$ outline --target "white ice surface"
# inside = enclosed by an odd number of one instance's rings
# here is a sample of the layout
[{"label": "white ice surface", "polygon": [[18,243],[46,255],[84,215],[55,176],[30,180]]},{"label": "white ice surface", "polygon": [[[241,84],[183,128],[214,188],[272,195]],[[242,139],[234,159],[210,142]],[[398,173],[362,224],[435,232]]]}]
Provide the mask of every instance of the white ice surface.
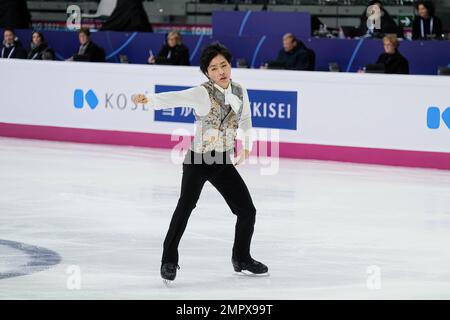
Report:
[{"label": "white ice surface", "polygon": [[[45,270],[22,276],[0,279],[0,299],[345,299],[450,298],[450,171],[406,168],[345,163],[281,159],[278,175],[262,176],[258,165],[244,165],[239,170],[251,192],[257,211],[257,220],[252,246],[252,256],[270,267],[270,277],[256,278],[238,276],[233,273],[230,260],[235,218],[220,195],[210,184],[206,185],[180,244],[180,270],[175,283],[169,289],[163,285],[159,273],[162,243],[179,194],[181,178],[181,165],[171,163],[168,150],[0,138],[0,239],[19,242],[52,250],[61,256],[61,263]],[[20,251],[0,244],[0,272],[12,271],[29,258]],[[67,289],[70,274],[66,273],[71,265],[79,266],[81,273],[81,289]],[[372,290],[367,287],[369,266],[379,266],[381,289]]]}]

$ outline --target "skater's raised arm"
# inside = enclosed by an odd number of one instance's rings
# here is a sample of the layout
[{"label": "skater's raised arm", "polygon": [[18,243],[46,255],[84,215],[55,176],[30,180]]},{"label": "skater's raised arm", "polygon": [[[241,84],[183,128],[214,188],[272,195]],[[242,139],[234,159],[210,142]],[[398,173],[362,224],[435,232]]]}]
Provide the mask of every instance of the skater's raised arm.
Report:
[{"label": "skater's raised arm", "polygon": [[179,91],[175,91],[152,94],[137,94],[132,97],[133,102],[137,104],[142,103],[147,105],[157,110],[180,107],[191,107],[198,115],[202,116],[207,114],[210,108],[210,104],[211,104],[207,90],[202,86],[195,87]]}]

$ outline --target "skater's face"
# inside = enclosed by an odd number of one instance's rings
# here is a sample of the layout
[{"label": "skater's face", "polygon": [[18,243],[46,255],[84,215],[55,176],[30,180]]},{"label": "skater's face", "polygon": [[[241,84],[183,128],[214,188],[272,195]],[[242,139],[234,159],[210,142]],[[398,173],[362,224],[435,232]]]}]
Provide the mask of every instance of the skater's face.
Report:
[{"label": "skater's face", "polygon": [[207,75],[212,81],[221,87],[225,89],[229,86],[231,74],[231,66],[229,62],[225,58],[223,55],[219,54],[214,58],[211,61],[208,67]]}]

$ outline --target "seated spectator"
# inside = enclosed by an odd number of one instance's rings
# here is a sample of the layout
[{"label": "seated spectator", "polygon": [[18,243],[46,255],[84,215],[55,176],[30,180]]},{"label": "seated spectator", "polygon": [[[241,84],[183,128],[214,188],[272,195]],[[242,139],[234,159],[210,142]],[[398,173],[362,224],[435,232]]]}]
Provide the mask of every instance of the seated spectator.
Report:
[{"label": "seated spectator", "polygon": [[166,43],[161,49],[157,56],[150,55],[148,59],[148,64],[173,65],[190,65],[189,56],[189,49],[182,42],[182,38],[181,34],[177,31],[173,31],[168,34],[166,39]]},{"label": "seated spectator", "polygon": [[384,65],[384,73],[391,74],[409,74],[409,64],[406,58],[401,55],[398,50],[399,44],[398,39],[396,35],[388,35],[383,38],[384,49],[384,53],[380,55],[376,63]]},{"label": "seated spectator", "polygon": [[263,68],[277,69],[298,70],[303,70],[314,71],[315,67],[315,55],[314,51],[308,48],[299,40],[291,33],[288,33],[283,36],[283,48],[279,52],[276,60],[268,61]]},{"label": "seated spectator", "polygon": [[79,35],[80,47],[78,53],[67,60],[71,61],[75,61],[96,62],[105,62],[105,53],[103,49],[95,44],[93,41],[91,41],[89,29],[85,28],[81,28],[79,31]]},{"label": "seated spectator", "polygon": [[[397,34],[398,37],[402,37],[402,31],[397,25],[386,9],[385,9],[381,0],[371,0],[368,5],[366,9],[362,14],[360,18],[360,24],[358,28],[357,34],[360,36],[381,38],[386,34]],[[374,5],[378,6],[380,10],[379,13],[381,15],[373,14],[375,11],[371,10],[370,7]],[[372,28],[368,28],[368,21],[369,15],[373,23],[371,24]],[[379,19],[379,24],[376,23],[376,19]]]},{"label": "seated spectator", "polygon": [[50,48],[49,47],[42,33],[35,30],[32,34],[32,40],[30,46],[30,50],[28,54],[28,59],[35,60],[55,60],[55,55],[54,51]]},{"label": "seated spectator", "polygon": [[22,47],[22,45],[16,36],[14,30],[10,29],[5,29],[4,32],[4,39],[2,45],[1,53],[0,58],[13,59],[11,58],[22,59],[26,59],[27,55],[27,54],[26,50]]},{"label": "seated spectator", "polygon": [[413,23],[413,28],[412,39],[431,39],[435,38],[439,39],[442,38],[442,23],[440,19],[435,16],[435,9],[433,3],[430,1],[419,1],[416,6],[419,16],[416,17]]}]

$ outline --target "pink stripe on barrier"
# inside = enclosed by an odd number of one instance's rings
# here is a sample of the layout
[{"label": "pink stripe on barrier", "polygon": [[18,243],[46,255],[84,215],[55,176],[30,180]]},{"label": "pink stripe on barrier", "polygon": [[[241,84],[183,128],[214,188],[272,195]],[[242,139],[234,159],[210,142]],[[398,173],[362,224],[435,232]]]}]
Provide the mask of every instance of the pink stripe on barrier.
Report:
[{"label": "pink stripe on barrier", "polygon": [[[280,157],[291,158],[324,160],[372,164],[443,169],[450,170],[450,153],[440,152],[412,151],[357,147],[335,146],[282,142],[278,144]],[[46,126],[0,123],[0,136],[33,139],[87,143],[123,145],[158,148],[172,148],[180,143],[181,137],[175,141],[171,141],[171,135],[166,134],[144,133],[103,130],[86,129]],[[269,156],[273,146],[269,144],[267,148]],[[255,145],[253,154],[258,154],[258,145]]]},{"label": "pink stripe on barrier", "polygon": [[280,143],[280,157],[291,158],[326,160],[372,164],[377,164],[395,166],[417,167],[426,168],[432,168],[450,170],[450,153],[440,152],[415,151],[357,147],[335,146],[307,144],[285,143]]},{"label": "pink stripe on barrier", "polygon": [[96,144],[104,144],[123,145],[144,147],[163,148],[172,148],[180,142],[178,141],[171,141],[171,136],[166,134],[161,134],[119,131],[74,128],[47,126],[29,125],[4,123],[0,123],[0,136],[33,139],[37,139],[57,141],[65,141]]}]

